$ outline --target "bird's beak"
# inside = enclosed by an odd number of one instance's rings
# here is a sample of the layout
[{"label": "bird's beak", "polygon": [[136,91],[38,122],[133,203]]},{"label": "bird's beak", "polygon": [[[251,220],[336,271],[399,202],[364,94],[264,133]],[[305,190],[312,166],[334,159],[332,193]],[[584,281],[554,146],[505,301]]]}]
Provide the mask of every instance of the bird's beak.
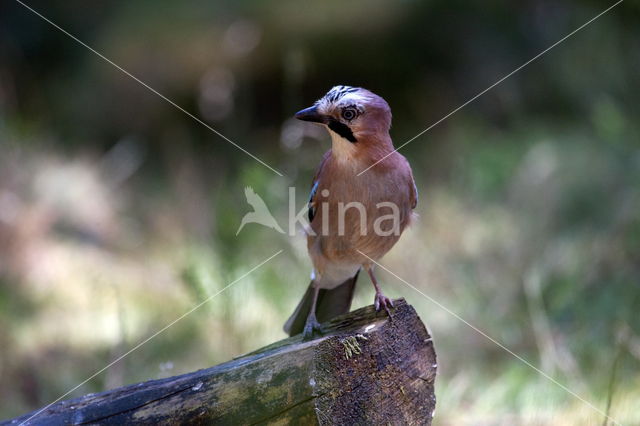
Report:
[{"label": "bird's beak", "polygon": [[294,117],[299,120],[320,123],[326,123],[326,118],[324,115],[320,114],[316,106],[312,106],[297,112]]}]

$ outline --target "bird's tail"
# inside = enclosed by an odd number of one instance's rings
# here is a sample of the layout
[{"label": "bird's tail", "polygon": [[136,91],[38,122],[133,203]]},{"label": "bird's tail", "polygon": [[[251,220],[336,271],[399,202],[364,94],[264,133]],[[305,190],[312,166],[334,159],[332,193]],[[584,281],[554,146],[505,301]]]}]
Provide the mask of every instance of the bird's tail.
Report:
[{"label": "bird's tail", "polygon": [[[320,289],[317,302],[316,311],[316,315],[317,319],[320,323],[325,322],[339,315],[349,312],[359,271],[354,276],[336,287],[332,289]],[[309,286],[305,294],[293,313],[283,327],[285,332],[291,336],[301,333],[303,331],[311,306],[313,299],[313,281]]]}]

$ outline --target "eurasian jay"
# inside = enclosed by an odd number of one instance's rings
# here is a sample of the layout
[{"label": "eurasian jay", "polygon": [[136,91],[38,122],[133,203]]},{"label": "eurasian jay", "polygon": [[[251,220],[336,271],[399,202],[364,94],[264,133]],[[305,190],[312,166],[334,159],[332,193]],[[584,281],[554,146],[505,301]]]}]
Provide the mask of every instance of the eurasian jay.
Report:
[{"label": "eurasian jay", "polygon": [[321,332],[320,323],[349,311],[358,275],[361,269],[367,270],[375,289],[375,310],[382,308],[391,316],[392,301],[383,294],[374,275],[374,263],[386,254],[395,244],[403,231],[413,219],[418,196],[410,166],[405,157],[395,151],[389,133],[392,118],[389,105],[383,98],[363,88],[347,86],[335,86],[312,106],[294,114],[297,119],[321,124],[327,128],[332,140],[331,149],[325,154],[313,179],[309,201],[307,239],[308,252],[313,264],[310,285],[302,300],[284,326],[284,330],[291,336],[303,332],[305,340],[311,339],[316,332]]}]

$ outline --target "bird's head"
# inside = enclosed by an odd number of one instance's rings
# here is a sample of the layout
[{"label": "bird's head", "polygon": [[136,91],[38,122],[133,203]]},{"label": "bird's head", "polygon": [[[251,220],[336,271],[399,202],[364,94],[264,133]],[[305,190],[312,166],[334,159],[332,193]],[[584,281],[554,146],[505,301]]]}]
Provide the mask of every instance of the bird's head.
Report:
[{"label": "bird's head", "polygon": [[389,105],[383,98],[363,88],[347,86],[335,86],[312,106],[296,113],[295,118],[305,121],[315,122],[326,126],[334,139],[343,139],[353,144],[366,140],[387,138],[391,123],[391,113]]}]

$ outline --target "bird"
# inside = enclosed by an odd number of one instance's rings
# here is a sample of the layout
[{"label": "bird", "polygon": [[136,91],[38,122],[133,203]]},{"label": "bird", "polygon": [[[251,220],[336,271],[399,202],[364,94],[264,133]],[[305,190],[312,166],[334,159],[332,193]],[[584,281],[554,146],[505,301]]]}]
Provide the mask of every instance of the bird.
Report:
[{"label": "bird", "polygon": [[374,306],[378,312],[382,307],[391,319],[393,303],[382,291],[374,273],[374,266],[398,241],[402,232],[418,217],[414,211],[418,201],[418,194],[410,165],[406,158],[395,150],[389,133],[392,119],[391,109],[383,98],[364,88],[340,85],[332,88],[311,106],[296,113],[294,118],[324,126],[331,137],[331,147],[324,155],[313,179],[308,205],[307,248],[313,265],[310,284],[302,299],[284,326],[284,331],[292,336],[303,332],[303,340],[310,340],[323,333],[321,323],[341,314],[349,312],[358,276],[362,269],[367,272],[375,290]]},{"label": "bird", "polygon": [[247,223],[257,223],[278,231],[283,234],[284,232],[273,216],[263,200],[250,186],[245,187],[245,196],[247,203],[253,207],[254,211],[246,213],[243,217],[240,225],[236,233],[236,237]]}]

